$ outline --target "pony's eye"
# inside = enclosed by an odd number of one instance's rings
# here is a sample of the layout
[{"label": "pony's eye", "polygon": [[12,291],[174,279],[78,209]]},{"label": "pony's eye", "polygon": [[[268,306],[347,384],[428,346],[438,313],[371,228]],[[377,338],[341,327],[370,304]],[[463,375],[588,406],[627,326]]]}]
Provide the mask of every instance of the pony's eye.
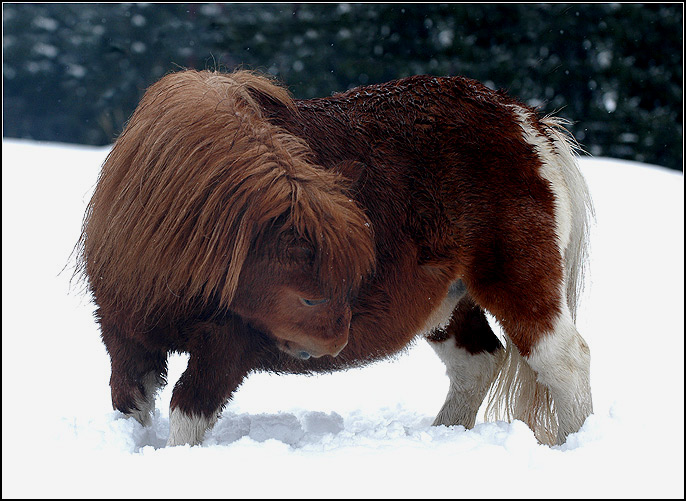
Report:
[{"label": "pony's eye", "polygon": [[329,301],[325,298],[323,299],[312,299],[312,300],[304,298],[301,298],[301,301],[304,305],[309,306],[314,306],[322,304],[323,304]]}]

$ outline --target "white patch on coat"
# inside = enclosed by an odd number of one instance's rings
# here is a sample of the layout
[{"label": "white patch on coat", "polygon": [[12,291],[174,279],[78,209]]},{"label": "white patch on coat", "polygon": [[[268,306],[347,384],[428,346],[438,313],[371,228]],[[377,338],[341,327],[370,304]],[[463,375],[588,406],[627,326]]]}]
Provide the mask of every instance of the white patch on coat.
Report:
[{"label": "white patch on coat", "polygon": [[208,418],[201,415],[189,415],[178,409],[178,407],[170,410],[170,433],[166,446],[172,446],[183,445],[187,444],[191,445],[199,445],[202,441],[207,430],[213,426],[218,417]]},{"label": "white patch on coat", "polygon": [[477,413],[496,374],[502,350],[498,350],[495,354],[487,352],[472,354],[465,349],[457,345],[453,337],[441,342],[428,341],[446,367],[446,373],[449,379],[449,390],[444,404],[432,425],[461,425],[471,429],[475,423]]},{"label": "white patch on coat", "polygon": [[556,232],[561,256],[564,257],[564,252],[570,241],[572,223],[571,198],[560,163],[560,156],[554,149],[551,140],[537,131],[530,123],[530,117],[523,108],[514,107],[514,111],[518,116],[525,140],[535,148],[541,161],[539,174],[550,183],[550,187],[553,193],[555,202],[555,210]]}]

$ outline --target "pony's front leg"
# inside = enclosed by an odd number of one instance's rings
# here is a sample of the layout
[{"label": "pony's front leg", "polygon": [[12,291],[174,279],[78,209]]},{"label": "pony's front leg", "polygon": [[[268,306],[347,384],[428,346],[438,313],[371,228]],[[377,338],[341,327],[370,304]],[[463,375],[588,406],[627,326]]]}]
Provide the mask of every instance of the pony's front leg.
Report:
[{"label": "pony's front leg", "polygon": [[190,356],[187,368],[175,385],[170,406],[170,434],[166,446],[173,446],[187,444],[196,445],[201,443],[205,434],[215,423],[224,406],[250,370],[254,368],[254,362],[257,356],[256,349],[239,322],[232,321],[225,324],[203,323],[193,326],[187,350]]},{"label": "pony's front leg", "polygon": [[128,417],[132,417],[144,426],[150,425],[152,421],[152,414],[155,408],[155,395],[158,389],[166,384],[167,364],[167,352],[160,349],[152,349],[136,338],[137,334],[123,327],[118,323],[109,319],[102,310],[98,310],[96,317],[101,325],[101,335],[111,360],[111,374],[110,381],[111,395],[113,408],[123,413]]}]

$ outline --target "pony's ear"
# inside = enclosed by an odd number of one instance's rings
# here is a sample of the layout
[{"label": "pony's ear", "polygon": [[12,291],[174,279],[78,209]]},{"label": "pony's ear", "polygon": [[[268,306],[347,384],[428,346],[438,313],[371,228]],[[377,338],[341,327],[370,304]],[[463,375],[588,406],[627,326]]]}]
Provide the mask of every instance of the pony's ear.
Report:
[{"label": "pony's ear", "polygon": [[291,106],[289,102],[284,100],[282,95],[277,96],[262,89],[255,87],[249,87],[248,90],[251,96],[257,103],[262,111],[267,111],[267,116],[272,115],[278,115],[282,112],[291,109]]},{"label": "pony's ear", "polygon": [[254,109],[259,115],[266,113],[266,117],[273,115],[279,115],[286,110],[292,112],[296,112],[296,107],[292,97],[287,88],[280,82],[274,78],[248,70],[238,70],[228,75],[229,78],[241,86],[248,92],[249,96],[253,101]]},{"label": "pony's ear", "polygon": [[339,173],[347,180],[348,180],[347,187],[351,192],[357,191],[359,186],[363,185],[366,174],[366,165],[362,162],[354,160],[345,160],[336,165],[333,170]]}]

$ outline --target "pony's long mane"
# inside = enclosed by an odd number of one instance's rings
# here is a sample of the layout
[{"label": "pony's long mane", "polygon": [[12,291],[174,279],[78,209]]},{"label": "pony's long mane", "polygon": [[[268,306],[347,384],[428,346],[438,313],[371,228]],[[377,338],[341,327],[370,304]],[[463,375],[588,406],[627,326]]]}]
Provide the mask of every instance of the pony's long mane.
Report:
[{"label": "pony's long mane", "polygon": [[257,244],[275,247],[285,232],[312,248],[315,258],[314,271],[322,283],[345,289],[354,289],[373,266],[375,249],[368,219],[347,192],[346,178],[313,164],[307,143],[266,121],[255,96],[268,99],[297,114],[295,105],[287,90],[250,71],[228,73],[184,71],[168,75],[148,89],[102,167],[98,183],[84,217],[81,237],[78,244],[77,273],[84,273],[97,300],[143,319],[155,311],[168,315],[183,314],[193,301],[207,304],[212,299],[220,309],[230,307],[244,263]]}]

